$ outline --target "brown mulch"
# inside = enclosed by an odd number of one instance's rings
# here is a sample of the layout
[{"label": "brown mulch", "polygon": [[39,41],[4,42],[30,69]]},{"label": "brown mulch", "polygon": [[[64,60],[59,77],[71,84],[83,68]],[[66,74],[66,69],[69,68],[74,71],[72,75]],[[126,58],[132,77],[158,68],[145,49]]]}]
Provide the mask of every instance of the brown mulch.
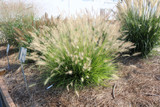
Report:
[{"label": "brown mulch", "polygon": [[[52,89],[46,90],[46,87],[41,84],[40,77],[40,73],[38,70],[34,69],[33,65],[24,65],[25,75],[27,76],[27,80],[29,85],[29,94],[26,89],[23,78],[19,63],[17,60],[18,53],[15,53],[13,47],[12,47],[9,55],[11,70],[6,73],[4,77],[9,89],[9,92],[13,100],[18,107],[159,107],[160,105],[160,56],[154,56],[147,59],[143,59],[139,57],[124,57],[120,59],[119,64],[119,79],[110,82],[108,87],[103,87],[87,88],[79,92],[79,97],[72,91],[68,92],[60,89]],[[5,53],[6,48],[6,44],[0,44],[0,68],[7,67],[7,59]],[[114,86],[114,91],[112,90]]]}]

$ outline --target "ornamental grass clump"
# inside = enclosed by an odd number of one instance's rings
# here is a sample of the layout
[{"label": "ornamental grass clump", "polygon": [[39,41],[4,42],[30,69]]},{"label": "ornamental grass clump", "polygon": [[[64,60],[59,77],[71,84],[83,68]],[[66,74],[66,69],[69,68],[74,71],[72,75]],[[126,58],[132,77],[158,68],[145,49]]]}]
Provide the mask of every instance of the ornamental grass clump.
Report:
[{"label": "ornamental grass clump", "polygon": [[[147,56],[155,46],[159,44],[160,40],[160,1],[158,0],[123,0],[122,2],[118,4],[118,17],[121,23],[121,30],[123,34],[122,38],[124,38],[123,40],[132,42],[136,46],[134,50],[131,51],[131,53],[140,52],[143,56]],[[125,38],[123,37],[124,35],[125,37]]]},{"label": "ornamental grass clump", "polygon": [[32,37],[34,38],[31,44],[30,48],[34,50],[35,52],[31,54],[30,58],[36,60],[38,65],[40,65],[42,71],[43,71],[42,75],[46,78],[44,84],[53,84],[57,86],[63,87],[67,87],[68,91],[71,87],[75,89],[80,88],[84,86],[89,86],[100,85],[104,84],[104,80],[110,79],[112,74],[116,73],[116,67],[114,63],[112,63],[113,59],[116,55],[116,53],[125,49],[122,42],[118,40],[119,36],[119,25],[116,21],[114,24],[110,24],[102,18],[98,17],[93,17],[85,15],[86,16],[79,16],[75,18],[72,18],[61,21],[56,27],[49,27],[43,26],[42,30],[37,33],[31,33]]}]

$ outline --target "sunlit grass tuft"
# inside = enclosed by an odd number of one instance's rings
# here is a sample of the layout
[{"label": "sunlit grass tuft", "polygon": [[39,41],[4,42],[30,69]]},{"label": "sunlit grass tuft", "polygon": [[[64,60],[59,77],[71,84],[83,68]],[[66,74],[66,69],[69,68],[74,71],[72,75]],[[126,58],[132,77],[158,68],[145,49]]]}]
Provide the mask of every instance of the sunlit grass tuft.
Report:
[{"label": "sunlit grass tuft", "polygon": [[51,27],[43,26],[42,30],[37,33],[30,33],[34,39],[30,47],[32,49],[36,51],[32,54],[30,58],[36,60],[38,65],[40,65],[43,72],[42,74],[47,76],[44,84],[53,84],[53,83],[57,86],[67,87],[68,90],[71,87],[75,89],[85,87],[83,86],[104,85],[104,80],[110,79],[112,74],[116,73],[116,65],[112,62],[118,52],[126,50],[122,41],[116,40],[120,37],[119,28],[119,23],[114,21],[114,24],[111,24],[107,21],[100,17],[92,17],[87,15],[83,15],[76,18],[71,17],[71,18],[65,20],[61,20],[57,26]]}]

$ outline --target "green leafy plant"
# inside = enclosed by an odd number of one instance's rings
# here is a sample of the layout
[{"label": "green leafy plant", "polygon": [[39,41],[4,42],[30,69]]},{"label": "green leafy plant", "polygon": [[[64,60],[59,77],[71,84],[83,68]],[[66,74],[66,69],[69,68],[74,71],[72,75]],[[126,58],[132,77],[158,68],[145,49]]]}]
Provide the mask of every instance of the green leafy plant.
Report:
[{"label": "green leafy plant", "polygon": [[64,21],[60,21],[56,27],[49,27],[43,26],[42,30],[37,33],[30,33],[34,39],[30,47],[32,49],[36,51],[32,54],[30,58],[36,60],[38,65],[40,65],[44,75],[46,75],[46,79],[44,84],[50,84],[54,83],[57,86],[68,87],[66,88],[72,87],[75,89],[85,86],[96,85],[100,85],[104,84],[104,80],[110,79],[112,74],[116,73],[116,67],[114,63],[111,63],[116,55],[116,53],[126,49],[121,45],[124,43],[116,39],[119,38],[119,24],[117,23],[111,24],[99,17],[95,18],[90,16],[84,15],[83,17],[78,16],[77,18],[71,18]]},{"label": "green leafy plant", "polygon": [[[118,4],[118,17],[121,22],[121,30],[123,34],[123,36],[120,38],[123,38],[123,40],[132,42],[136,46],[134,50],[131,50],[131,53],[140,52],[143,56],[147,56],[155,46],[159,44],[160,40],[160,13],[159,15],[160,9],[160,1],[156,0],[124,0],[123,2]],[[123,37],[124,36],[125,36],[125,38]]]}]

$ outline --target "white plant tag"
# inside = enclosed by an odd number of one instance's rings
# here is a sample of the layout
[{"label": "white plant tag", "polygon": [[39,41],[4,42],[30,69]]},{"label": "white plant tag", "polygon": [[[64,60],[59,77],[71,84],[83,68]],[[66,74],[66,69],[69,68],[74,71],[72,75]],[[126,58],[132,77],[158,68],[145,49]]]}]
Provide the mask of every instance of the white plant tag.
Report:
[{"label": "white plant tag", "polygon": [[24,80],[26,87],[27,90],[29,94],[30,95],[28,86],[26,77],[24,72],[23,65],[24,61],[25,63],[26,52],[27,54],[27,49],[23,47],[22,46],[19,53],[19,57],[18,58],[21,63],[21,69],[23,74]]},{"label": "white plant tag", "polygon": [[27,54],[27,49],[23,47],[21,47],[19,55],[19,60],[22,64],[23,63],[25,62],[26,52]]},{"label": "white plant tag", "polygon": [[10,45],[8,43],[6,51],[8,55],[9,52],[10,46]]}]

